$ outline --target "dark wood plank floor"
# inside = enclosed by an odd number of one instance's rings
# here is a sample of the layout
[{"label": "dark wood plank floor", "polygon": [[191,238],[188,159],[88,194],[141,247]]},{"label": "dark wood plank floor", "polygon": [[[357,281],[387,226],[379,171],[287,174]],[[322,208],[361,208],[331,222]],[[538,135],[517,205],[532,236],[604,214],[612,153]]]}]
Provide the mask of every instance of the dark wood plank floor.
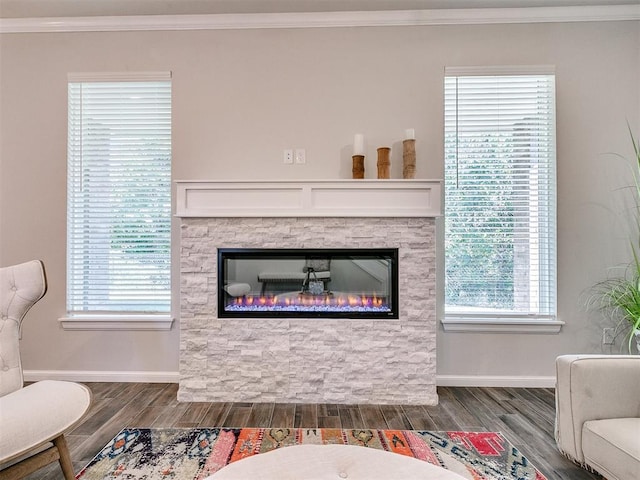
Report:
[{"label": "dark wood plank floor", "polygon": [[[177,384],[109,383],[87,383],[94,395],[93,404],[88,415],[67,437],[76,472],[88,463],[123,427],[275,427],[290,428],[303,427],[336,428],[407,429],[482,431],[499,431],[541,470],[548,480],[593,480],[601,478],[576,466],[559,454],[555,446],[553,431],[555,406],[553,389],[438,387],[439,401],[438,406],[303,404],[243,403],[181,403],[177,401]],[[62,477],[58,467],[54,464],[30,476],[29,480],[58,480]]]}]

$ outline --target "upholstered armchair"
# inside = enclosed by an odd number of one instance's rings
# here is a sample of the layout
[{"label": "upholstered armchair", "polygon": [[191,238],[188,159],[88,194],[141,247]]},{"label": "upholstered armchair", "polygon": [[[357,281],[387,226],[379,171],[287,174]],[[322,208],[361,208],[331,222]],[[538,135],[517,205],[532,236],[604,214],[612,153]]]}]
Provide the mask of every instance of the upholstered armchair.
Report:
[{"label": "upholstered armchair", "polygon": [[592,355],[561,355],[556,360],[556,442],[560,451],[571,460],[589,470],[598,472],[609,480],[640,480],[640,355]]},{"label": "upholstered armchair", "polygon": [[59,461],[65,480],[73,480],[75,476],[64,433],[77,424],[87,411],[91,402],[91,391],[84,386],[73,382],[44,380],[24,387],[19,348],[21,322],[30,308],[43,297],[47,289],[46,277],[42,262],[35,260],[13,266],[0,268],[0,479],[20,479],[50,463]]}]

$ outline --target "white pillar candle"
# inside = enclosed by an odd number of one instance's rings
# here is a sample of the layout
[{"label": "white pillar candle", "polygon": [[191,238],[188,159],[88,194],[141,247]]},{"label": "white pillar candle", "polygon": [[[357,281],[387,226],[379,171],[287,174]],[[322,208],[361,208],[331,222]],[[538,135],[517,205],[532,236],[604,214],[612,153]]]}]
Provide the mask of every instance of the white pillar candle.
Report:
[{"label": "white pillar candle", "polygon": [[405,138],[406,140],[410,140],[415,139],[415,129],[411,128],[412,129],[406,129],[405,132]]},{"label": "white pillar candle", "polygon": [[363,155],[365,154],[364,143],[364,135],[362,134],[356,134],[354,138],[353,153],[353,155]]}]

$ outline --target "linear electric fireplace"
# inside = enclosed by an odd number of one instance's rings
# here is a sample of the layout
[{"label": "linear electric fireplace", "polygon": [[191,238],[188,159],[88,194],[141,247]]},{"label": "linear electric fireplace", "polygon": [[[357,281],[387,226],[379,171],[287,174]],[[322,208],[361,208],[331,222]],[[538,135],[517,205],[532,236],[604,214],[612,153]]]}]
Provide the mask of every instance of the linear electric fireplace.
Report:
[{"label": "linear electric fireplace", "polygon": [[329,318],[398,319],[398,249],[390,248],[379,249],[367,248],[352,249],[218,249],[218,314],[220,318],[282,317]]}]

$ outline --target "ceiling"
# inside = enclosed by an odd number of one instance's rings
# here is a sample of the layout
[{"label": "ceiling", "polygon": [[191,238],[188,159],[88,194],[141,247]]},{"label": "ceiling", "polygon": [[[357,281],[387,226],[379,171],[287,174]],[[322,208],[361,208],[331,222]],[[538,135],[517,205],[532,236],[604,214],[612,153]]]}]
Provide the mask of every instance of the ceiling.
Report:
[{"label": "ceiling", "polygon": [[445,9],[488,8],[536,7],[614,5],[631,5],[640,4],[640,0],[0,0],[0,18],[66,17],[114,16],[127,15],[165,15],[198,14],[255,13],[362,11],[399,10]]}]

